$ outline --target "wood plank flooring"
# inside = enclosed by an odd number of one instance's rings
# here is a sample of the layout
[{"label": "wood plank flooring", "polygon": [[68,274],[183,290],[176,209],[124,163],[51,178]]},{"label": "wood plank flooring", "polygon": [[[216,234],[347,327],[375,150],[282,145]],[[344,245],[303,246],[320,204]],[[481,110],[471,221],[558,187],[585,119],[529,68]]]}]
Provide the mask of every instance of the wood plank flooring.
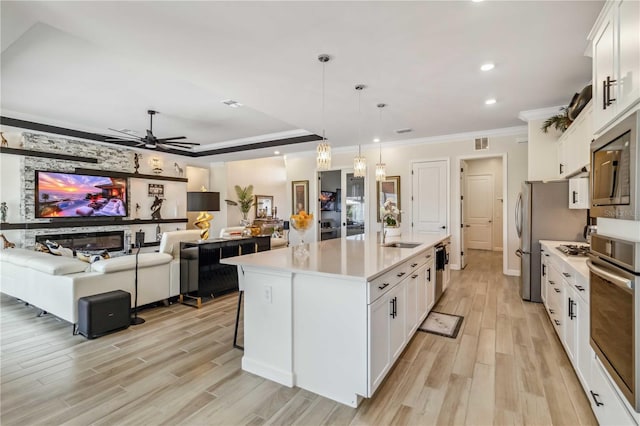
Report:
[{"label": "wood plank flooring", "polygon": [[297,388],[290,389],[240,370],[242,351],[232,348],[237,294],[230,295],[209,303],[199,310],[179,304],[145,310],[140,314],[147,323],[93,340],[71,335],[71,325],[48,315],[37,319],[37,310],[3,294],[1,298],[0,424],[5,425],[209,425],[291,425],[389,425],[508,425],[597,425],[584,393],[541,305],[524,302],[518,297],[518,279],[501,275],[501,253],[470,251],[468,267],[463,271],[452,271],[452,282],[436,309],[466,317],[456,340],[418,332],[374,397],[364,401],[357,410]]}]

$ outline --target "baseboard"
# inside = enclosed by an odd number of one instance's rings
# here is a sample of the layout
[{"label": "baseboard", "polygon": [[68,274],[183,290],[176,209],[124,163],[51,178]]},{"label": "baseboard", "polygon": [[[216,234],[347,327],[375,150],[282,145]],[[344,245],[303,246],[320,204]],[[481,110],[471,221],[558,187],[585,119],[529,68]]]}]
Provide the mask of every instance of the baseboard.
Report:
[{"label": "baseboard", "polygon": [[248,359],[246,355],[242,357],[242,369],[246,371],[268,379],[288,387],[292,387],[295,385],[293,373],[274,368],[271,366],[255,360]]},{"label": "baseboard", "polygon": [[520,276],[520,270],[511,269],[507,269],[506,274],[506,275],[511,276]]}]

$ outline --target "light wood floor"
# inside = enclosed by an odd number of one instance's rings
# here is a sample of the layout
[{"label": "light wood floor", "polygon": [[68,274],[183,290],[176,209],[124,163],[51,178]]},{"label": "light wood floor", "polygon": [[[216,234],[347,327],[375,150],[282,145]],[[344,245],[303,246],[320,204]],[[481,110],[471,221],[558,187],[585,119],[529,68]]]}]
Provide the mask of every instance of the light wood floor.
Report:
[{"label": "light wood floor", "polygon": [[496,424],[565,425],[596,424],[587,399],[541,305],[520,301],[516,278],[501,275],[501,253],[471,252],[466,270],[452,272],[452,282],[436,310],[465,316],[464,323],[456,340],[418,332],[374,397],[355,410],[298,388],[290,389],[240,370],[242,351],[231,348],[237,295],[230,295],[205,305],[200,311],[180,304],[142,311],[147,323],[91,341],[71,334],[71,325],[49,316],[36,318],[36,310],[2,294],[1,302],[1,342],[0,421],[2,425],[38,425],[213,424],[297,424],[304,425],[337,424],[487,425]]}]

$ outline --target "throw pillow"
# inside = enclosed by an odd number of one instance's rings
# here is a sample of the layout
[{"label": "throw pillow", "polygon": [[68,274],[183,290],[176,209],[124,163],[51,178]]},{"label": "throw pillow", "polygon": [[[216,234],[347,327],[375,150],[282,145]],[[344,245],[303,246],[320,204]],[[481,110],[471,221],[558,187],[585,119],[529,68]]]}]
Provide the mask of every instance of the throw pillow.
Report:
[{"label": "throw pillow", "polygon": [[109,259],[110,256],[107,250],[104,250],[100,252],[81,251],[77,251],[76,254],[77,258],[85,262],[92,263],[102,260]]},{"label": "throw pillow", "polygon": [[36,242],[34,248],[35,251],[40,252],[51,254],[51,252],[47,246],[46,245],[39,242]]},{"label": "throw pillow", "polygon": [[45,244],[49,250],[50,253],[57,256],[73,257],[73,251],[72,249],[63,247],[53,241],[47,240],[46,239]]}]

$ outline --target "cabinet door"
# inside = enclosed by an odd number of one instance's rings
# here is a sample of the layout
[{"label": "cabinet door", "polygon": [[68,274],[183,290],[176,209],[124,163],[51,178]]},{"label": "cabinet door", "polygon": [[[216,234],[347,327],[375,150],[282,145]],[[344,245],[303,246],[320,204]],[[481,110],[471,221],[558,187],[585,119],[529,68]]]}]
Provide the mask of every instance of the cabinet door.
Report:
[{"label": "cabinet door", "polygon": [[572,124],[561,137],[558,144],[558,154],[557,156],[559,164],[558,165],[558,176],[561,178],[565,178],[570,171],[568,162],[569,160],[570,143],[570,139],[575,131],[575,128]]},{"label": "cabinet door", "polygon": [[577,364],[576,370],[581,381],[587,390],[590,384],[590,370],[591,360],[594,356],[594,352],[590,345],[590,331],[589,326],[590,322],[589,313],[589,306],[581,297],[577,297],[574,311],[577,316],[577,348],[576,350]]},{"label": "cabinet door", "polygon": [[618,48],[616,52],[618,56],[617,60],[618,70],[618,80],[616,85],[617,89],[615,94],[618,114],[631,105],[640,98],[640,3],[636,0],[625,0],[616,2],[614,6],[614,11],[617,21],[617,28]]},{"label": "cabinet door", "polygon": [[417,328],[418,318],[418,289],[421,275],[418,270],[413,272],[404,280],[406,283],[406,314],[405,318],[406,332],[407,336],[411,336]]},{"label": "cabinet door", "polygon": [[405,279],[400,284],[396,285],[388,294],[389,305],[391,310],[389,332],[390,336],[389,341],[389,345],[391,357],[391,362],[395,361],[402,351],[406,340],[406,318],[407,314],[406,291],[407,287]]},{"label": "cabinet door", "polygon": [[[594,78],[593,85],[594,121],[594,130],[597,131],[603,128],[615,115],[614,104],[610,105],[606,105],[607,79],[615,80],[614,67],[614,26],[613,13],[609,13],[602,23],[593,41],[593,74]],[[615,98],[615,86],[611,85],[611,98]]]},{"label": "cabinet door", "polygon": [[588,178],[575,178],[569,179],[569,209],[585,209],[589,208],[589,193]]},{"label": "cabinet door", "polygon": [[428,265],[423,265],[416,273],[420,275],[417,278],[417,312],[416,329],[425,317],[426,316],[429,304],[428,295],[428,290],[427,271]]},{"label": "cabinet door", "polygon": [[382,381],[390,365],[390,351],[389,347],[390,335],[390,316],[392,312],[392,308],[389,296],[383,296],[375,302],[368,306],[369,324],[369,395],[372,395],[375,390]]},{"label": "cabinet door", "polygon": [[575,292],[571,286],[564,282],[565,294],[563,299],[566,303],[564,321],[564,333],[563,340],[567,354],[575,369],[577,363],[576,355],[577,349],[578,324],[575,305],[577,305]]},{"label": "cabinet door", "polygon": [[606,373],[595,356],[591,359],[591,381],[589,393],[587,395],[591,403],[594,414],[595,414],[599,424],[606,425],[633,425],[635,423],[626,409],[622,401],[616,392]]}]

